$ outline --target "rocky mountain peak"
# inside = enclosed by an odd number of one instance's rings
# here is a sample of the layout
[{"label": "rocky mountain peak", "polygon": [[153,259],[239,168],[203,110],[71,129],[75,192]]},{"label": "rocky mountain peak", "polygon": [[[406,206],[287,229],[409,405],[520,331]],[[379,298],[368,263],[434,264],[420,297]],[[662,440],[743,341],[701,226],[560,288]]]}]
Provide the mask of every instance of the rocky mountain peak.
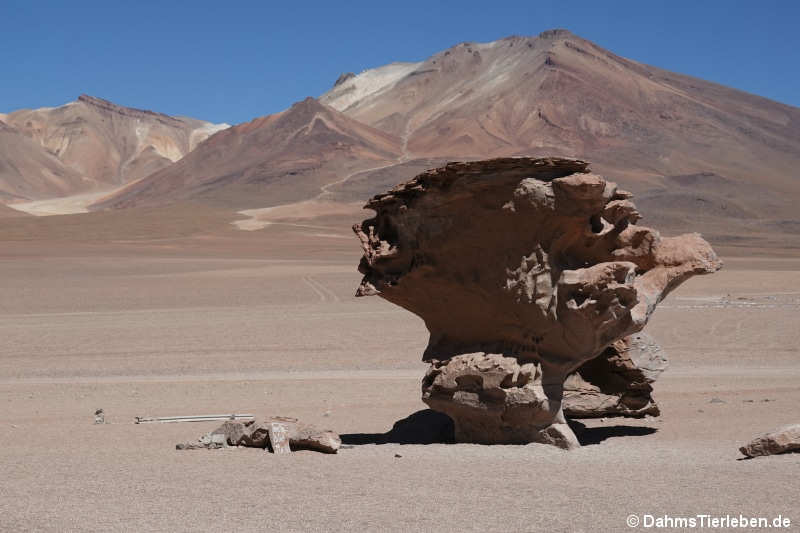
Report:
[{"label": "rocky mountain peak", "polygon": [[91,107],[95,108],[99,110],[137,118],[150,118],[176,125],[181,124],[180,120],[169,115],[148,110],[134,108],[117,105],[111,101],[85,94],[81,94],[77,101]]},{"label": "rocky mountain peak", "polygon": [[342,73],[337,79],[334,84],[334,87],[338,86],[350,79],[355,77],[355,74],[352,72],[345,72],[347,73]]},{"label": "rocky mountain peak", "polygon": [[559,39],[574,38],[577,36],[567,29],[558,28],[554,29],[546,30],[540,33],[537,37],[540,39],[558,40]]}]

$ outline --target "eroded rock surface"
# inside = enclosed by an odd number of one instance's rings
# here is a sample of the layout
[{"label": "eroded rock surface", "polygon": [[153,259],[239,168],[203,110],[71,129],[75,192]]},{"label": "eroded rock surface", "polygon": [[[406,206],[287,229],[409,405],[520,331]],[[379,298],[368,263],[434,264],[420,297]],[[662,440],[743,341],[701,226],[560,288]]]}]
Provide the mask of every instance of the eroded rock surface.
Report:
[{"label": "eroded rock surface", "polygon": [[[423,401],[454,419],[457,440],[475,442],[544,442],[568,448],[578,443],[565,423],[562,404],[565,378],[613,344],[641,330],[661,299],[690,276],[717,271],[722,265],[710,246],[697,233],[662,239],[656,230],[636,225],[640,217],[629,193],[618,189],[617,185],[589,172],[587,162],[557,158],[508,158],[451,164],[424,173],[370,200],[365,207],[376,210],[376,216],[353,227],[365,252],[358,269],[365,274],[356,295],[377,295],[422,317],[431,334],[423,359],[432,365],[423,382]],[[624,367],[626,362],[614,360],[612,367]]]},{"label": "eroded rock surface", "polygon": [[566,416],[572,418],[590,418],[614,416],[639,417],[660,415],[660,410],[651,395],[653,389],[651,385],[668,366],[667,358],[661,347],[646,333],[638,333],[612,343],[598,356],[588,361],[567,377],[564,387],[563,409]]},{"label": "eroded rock surface", "polygon": [[227,446],[241,446],[271,449],[271,445],[269,433],[270,424],[277,422],[286,427],[290,446],[292,450],[312,450],[327,453],[337,453],[341,445],[341,440],[338,434],[330,430],[321,430],[313,426],[300,422],[297,418],[285,417],[268,417],[260,420],[240,421],[231,420],[224,422],[221,426],[210,433],[202,437],[196,443],[177,444],[177,449],[220,448]]},{"label": "eroded rock surface", "polygon": [[262,448],[270,448],[269,429],[271,423],[278,422],[287,428],[289,442],[292,450],[313,450],[328,453],[336,453],[341,445],[341,440],[338,434],[330,430],[322,430],[299,421],[295,418],[285,417],[268,417],[261,420],[242,422],[228,421],[216,431],[224,433],[228,438],[228,444]]},{"label": "eroded rock surface", "polygon": [[740,452],[748,457],[765,456],[793,452],[800,453],[800,424],[789,424],[757,436],[746,445],[740,448]]},{"label": "eroded rock surface", "polygon": [[184,443],[180,443],[176,445],[176,450],[212,449],[228,448],[228,444],[224,435],[211,432],[202,436],[197,441]]},{"label": "eroded rock surface", "polygon": [[445,413],[455,421],[455,440],[459,442],[518,444],[537,442],[553,444],[563,448],[571,448],[579,446],[577,439],[567,425],[558,402],[551,402],[543,387],[541,365],[534,362],[522,363],[516,358],[499,354],[479,352],[454,356],[443,361],[433,360],[422,383],[422,398],[432,409]]}]

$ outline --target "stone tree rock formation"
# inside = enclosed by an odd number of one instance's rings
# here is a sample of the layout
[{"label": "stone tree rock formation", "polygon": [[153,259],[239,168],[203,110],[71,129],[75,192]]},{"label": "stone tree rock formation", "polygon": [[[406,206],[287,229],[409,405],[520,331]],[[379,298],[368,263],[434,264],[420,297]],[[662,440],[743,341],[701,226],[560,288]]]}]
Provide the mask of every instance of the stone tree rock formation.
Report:
[{"label": "stone tree rock formation", "polygon": [[424,402],[454,419],[456,441],[483,443],[548,443],[568,449],[579,445],[563,414],[564,383],[569,375],[619,341],[642,330],[660,300],[690,276],[717,271],[722,265],[709,245],[697,233],[662,239],[657,231],[635,224],[640,218],[629,193],[589,171],[587,162],[558,158],[507,158],[450,164],[423,173],[366,203],[377,215],[353,227],[365,251],[358,269],[364,276],[356,295],[377,295],[422,317],[431,335],[422,359],[431,365],[421,384]]}]

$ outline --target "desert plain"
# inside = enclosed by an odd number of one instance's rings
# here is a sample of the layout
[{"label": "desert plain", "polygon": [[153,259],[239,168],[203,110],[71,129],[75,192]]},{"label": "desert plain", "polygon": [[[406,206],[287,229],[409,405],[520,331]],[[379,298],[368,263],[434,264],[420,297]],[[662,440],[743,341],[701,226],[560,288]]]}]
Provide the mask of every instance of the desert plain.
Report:
[{"label": "desert plain", "polygon": [[[662,302],[646,329],[667,351],[671,366],[656,383],[654,395],[662,410],[660,418],[584,420],[580,450],[564,451],[547,445],[378,444],[395,422],[427,407],[420,401],[421,355],[428,332],[419,318],[378,298],[354,298],[360,249],[348,226],[364,217],[358,212],[313,218],[277,220],[256,231],[242,231],[230,223],[243,215],[186,206],[129,215],[127,211],[26,218],[0,228],[0,404],[0,529],[7,531],[247,531],[284,530],[625,531],[627,516],[735,515],[791,518],[793,528],[800,524],[799,487],[800,453],[745,460],[737,449],[756,434],[798,420],[800,259],[785,249],[776,252],[734,247],[716,247],[726,265],[720,273],[691,279]],[[178,451],[174,446],[214,429],[219,423],[134,424],[134,417],[232,413],[291,416],[341,434],[344,445],[335,456],[302,450],[283,457],[248,448]],[[93,425],[93,412],[104,408],[106,424]]]}]

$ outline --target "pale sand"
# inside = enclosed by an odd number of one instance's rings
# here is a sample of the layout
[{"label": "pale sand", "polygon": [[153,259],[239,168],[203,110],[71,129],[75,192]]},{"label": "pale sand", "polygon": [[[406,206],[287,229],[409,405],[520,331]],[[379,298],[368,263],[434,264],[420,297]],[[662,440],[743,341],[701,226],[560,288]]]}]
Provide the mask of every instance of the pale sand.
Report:
[{"label": "pale sand", "polygon": [[112,190],[105,190],[62,197],[10,204],[10,206],[17,210],[37,216],[47,216],[71,214],[84,213],[89,213],[88,206],[113,192]]},{"label": "pale sand", "polygon": [[356,176],[390,167],[408,160],[407,141],[407,136],[403,137],[402,153],[395,162],[376,166],[351,172],[336,180],[321,186],[319,194],[312,199],[270,207],[243,210],[236,213],[249,218],[236,220],[230,223],[241,230],[248,231],[259,230],[274,224],[314,229],[328,229],[328,226],[316,226],[307,222],[322,217],[349,217],[355,220],[363,218],[364,202],[354,202],[350,203],[333,201],[328,199],[333,194],[332,189],[345,183]]},{"label": "pale sand", "polygon": [[[177,452],[173,446],[215,428],[215,423],[133,425],[133,417],[239,412],[291,415],[345,434],[386,432],[395,421],[423,408],[418,383],[426,368],[419,360],[428,336],[420,319],[377,298],[354,299],[358,244],[338,239],[297,238],[285,246],[274,228],[276,241],[247,252],[171,248],[95,247],[88,253],[5,244],[0,250],[0,438],[0,529],[7,531],[262,531],[266,530],[529,531],[631,531],[624,523],[629,513],[680,516],[702,513],[765,516],[784,514],[800,525],[800,454],[742,461],[737,448],[756,433],[800,419],[800,367],[798,347],[800,260],[731,259],[720,274],[691,280],[666,300],[647,328],[668,350],[672,366],[655,387],[664,414],[660,419],[588,421],[590,444],[570,453],[542,445],[512,446],[370,444],[347,447],[334,457],[305,451],[283,458],[252,449]],[[94,409],[105,408],[108,425],[92,426]],[[315,252],[324,245],[328,259]]]},{"label": "pale sand", "polygon": [[[232,224],[241,230],[248,231],[259,230],[273,224],[279,224],[316,229],[329,229],[329,227],[316,225],[308,222],[309,217],[316,216],[349,216],[355,219],[362,217],[363,203],[345,203],[322,200],[318,197],[313,199],[271,207],[242,210],[237,213],[249,218],[232,221]],[[376,169],[369,169],[353,173],[346,177],[371,171]],[[343,182],[343,179],[328,185],[331,186]],[[320,196],[324,195],[327,190],[323,190]]]}]

